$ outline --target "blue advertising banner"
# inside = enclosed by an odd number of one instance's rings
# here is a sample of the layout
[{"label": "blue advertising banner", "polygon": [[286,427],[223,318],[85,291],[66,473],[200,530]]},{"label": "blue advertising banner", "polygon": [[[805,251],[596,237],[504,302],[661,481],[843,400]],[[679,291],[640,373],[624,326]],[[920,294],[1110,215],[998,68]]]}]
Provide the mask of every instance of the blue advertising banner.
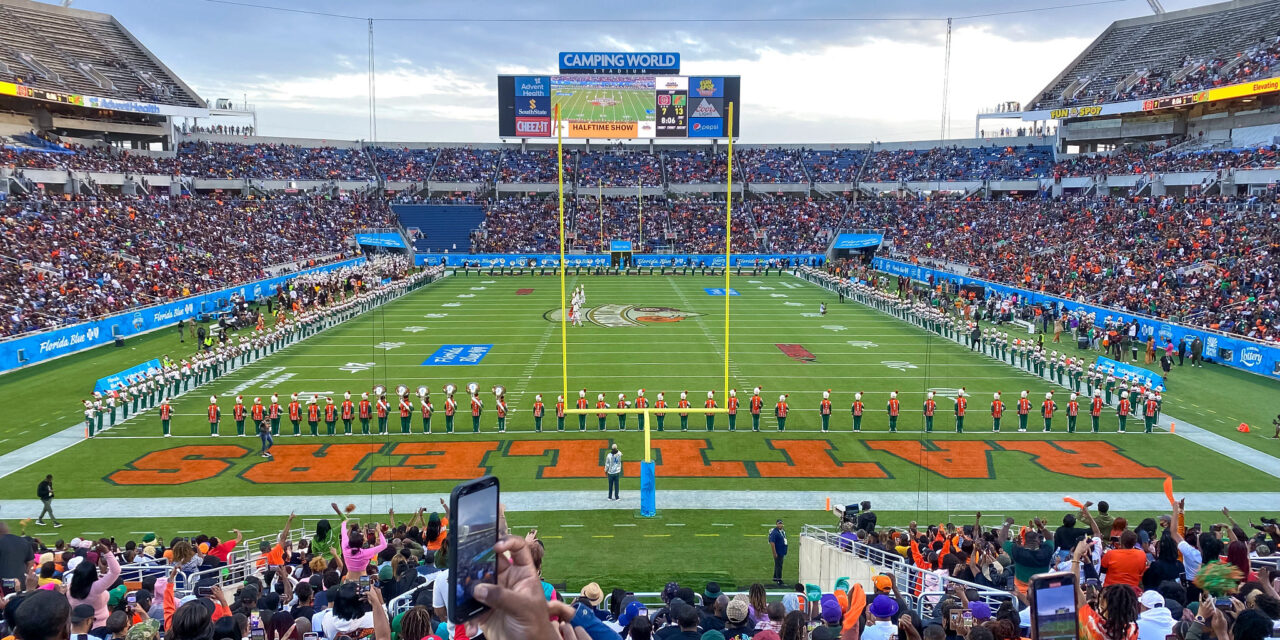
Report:
[{"label": "blue advertising banner", "polygon": [[1133,380],[1137,381],[1148,389],[1152,389],[1158,386],[1164,387],[1165,383],[1162,377],[1144,368],[1108,358],[1099,356],[1095,363],[1098,369],[1112,372],[1118,378],[1122,378],[1127,375]]},{"label": "blue advertising banner", "polygon": [[448,344],[440,347],[430,356],[422,362],[420,366],[468,366],[477,365],[492,348],[492,344],[469,345],[463,344]]},{"label": "blue advertising banner", "polygon": [[160,370],[161,364],[157,358],[137,365],[98,380],[94,387],[94,392],[105,392],[112,389],[117,389],[122,386],[128,386],[137,380],[141,380],[146,372],[151,369]]},{"label": "blue advertising banner", "polygon": [[[468,265],[486,268],[505,267],[555,267],[559,265],[558,254],[449,254],[417,253],[415,257],[415,265],[434,265],[443,263],[447,266],[456,267]],[[725,256],[721,254],[641,254],[630,257],[631,265],[637,267],[724,267]],[[805,254],[743,254],[731,256],[733,266],[774,266],[786,263],[793,265],[802,264],[818,266],[825,258],[823,253]],[[571,267],[586,267],[609,266],[611,257],[607,255],[566,255],[566,264]]]},{"label": "blue advertising banner", "polygon": [[883,241],[883,234],[840,233],[831,247],[834,249],[857,249],[873,247],[881,245]]},{"label": "blue advertising banner", "polygon": [[397,248],[406,248],[406,247],[400,235],[393,233],[369,233],[367,234],[356,234],[355,239],[358,245]]},{"label": "blue advertising banner", "polygon": [[691,117],[688,121],[688,133],[689,137],[721,137],[725,136],[723,117]]},{"label": "blue advertising banner", "polygon": [[[704,291],[711,296],[722,296],[726,295],[724,288],[704,288]],[[739,292],[734,289],[730,288],[727,295],[732,296],[736,296],[740,295]]]},{"label": "blue advertising banner", "polygon": [[215,312],[226,307],[232,295],[238,294],[251,301],[266,295],[273,295],[277,287],[302,274],[321,273],[344,267],[362,264],[365,258],[355,258],[242,285],[234,288],[193,296],[176,301],[11,340],[0,342],[0,371],[5,371],[47,360],[111,342],[116,337],[126,338],[155,329],[171,327],[176,323],[201,314]]},{"label": "blue advertising banner", "polygon": [[610,252],[629,252],[633,250],[631,241],[621,240],[610,240]]},{"label": "blue advertising banner", "polygon": [[594,71],[599,70],[645,72],[668,72],[674,74],[679,73],[680,61],[680,54],[675,52],[560,52],[558,58],[561,73],[570,73],[576,71]]},{"label": "blue advertising banner", "polygon": [[514,89],[516,97],[530,97],[549,96],[550,86],[550,76],[515,76],[514,81]]},{"label": "blue advertising banner", "polygon": [[524,97],[515,101],[515,112],[516,116],[527,117],[545,117],[550,116],[551,106],[549,97],[541,96],[537,97]]},{"label": "blue advertising banner", "polygon": [[873,266],[880,271],[930,283],[941,281],[980,285],[1001,296],[1015,296],[1019,302],[1033,305],[1052,304],[1071,312],[1093,313],[1098,320],[1109,316],[1120,321],[1135,319],[1139,322],[1141,335],[1156,335],[1158,347],[1168,340],[1175,344],[1184,339],[1188,344],[1197,337],[1203,342],[1203,354],[1206,359],[1254,373],[1280,380],[1280,347],[1217,333],[1198,328],[1179,325],[1110,308],[1096,306],[944,271],[877,257],[873,261]]}]

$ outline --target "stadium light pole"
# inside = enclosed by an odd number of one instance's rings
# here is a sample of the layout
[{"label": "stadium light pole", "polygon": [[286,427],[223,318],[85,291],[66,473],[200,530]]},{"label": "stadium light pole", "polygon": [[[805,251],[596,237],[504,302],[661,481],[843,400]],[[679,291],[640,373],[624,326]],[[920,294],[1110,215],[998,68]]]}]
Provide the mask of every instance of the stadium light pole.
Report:
[{"label": "stadium light pole", "polygon": [[560,303],[562,363],[562,398],[568,403],[567,378],[567,322],[565,304],[566,289],[565,272],[564,191],[562,134],[563,128],[560,116],[560,105],[556,104],[554,112],[557,130],[558,197],[559,261],[560,290],[561,296]]},{"label": "stadium light pole", "polygon": [[726,234],[725,259],[725,275],[724,296],[725,300],[724,335],[724,384],[722,397],[727,403],[729,395],[729,357],[730,323],[730,272],[732,201],[733,117],[734,104],[730,102],[727,107],[727,133],[728,137],[727,168]]}]

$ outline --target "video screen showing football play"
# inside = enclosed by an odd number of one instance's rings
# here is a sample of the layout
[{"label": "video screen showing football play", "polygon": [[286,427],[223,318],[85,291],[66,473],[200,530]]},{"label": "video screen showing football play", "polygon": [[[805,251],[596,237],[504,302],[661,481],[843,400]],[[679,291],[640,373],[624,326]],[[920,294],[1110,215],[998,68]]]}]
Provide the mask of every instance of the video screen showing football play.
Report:
[{"label": "video screen showing football play", "polygon": [[[1276,298],[1280,233],[1280,1],[1122,3],[1018,9],[980,0],[943,17],[937,7],[810,7],[781,22],[742,6],[729,18],[617,16],[592,22],[590,39],[515,39],[519,27],[581,33],[584,17],[550,4],[534,22],[460,7],[457,17],[419,15],[416,7],[235,3],[192,7],[0,0],[0,141],[3,145],[0,394],[11,408],[0,425],[0,637],[42,639],[618,638],[786,639],[1269,638],[1280,625],[1280,298]],[[885,74],[848,63],[869,53],[921,67]],[[1040,62],[1003,73],[981,63],[999,40],[1002,54]],[[192,34],[234,49],[214,70]],[[420,47],[424,20],[442,27],[431,56]],[[828,85],[811,82],[815,68],[851,74]],[[307,35],[292,49],[273,36],[286,27]],[[707,31],[704,44],[681,31],[695,22]]]}]

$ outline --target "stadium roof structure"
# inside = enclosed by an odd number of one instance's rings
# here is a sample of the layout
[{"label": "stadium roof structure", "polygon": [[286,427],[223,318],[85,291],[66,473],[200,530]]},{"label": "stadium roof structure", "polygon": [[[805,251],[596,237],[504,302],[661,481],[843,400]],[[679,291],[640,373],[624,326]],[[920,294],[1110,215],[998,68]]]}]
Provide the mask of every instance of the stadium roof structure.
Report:
[{"label": "stadium roof structure", "polygon": [[1215,59],[1230,58],[1226,66],[1246,58],[1242,55],[1280,31],[1280,0],[1234,0],[1194,8],[1116,21],[1104,30],[1096,39],[1041,91],[1025,104],[1031,110],[1056,108],[1068,103],[1067,94],[1075,95],[1075,104],[1096,104],[1124,100],[1115,96],[1118,89],[1125,89],[1148,77],[1169,79],[1171,84],[1200,68],[1203,63]]},{"label": "stadium roof structure", "polygon": [[72,95],[201,108],[207,106],[196,92],[182,80],[111,15],[23,0],[0,0],[0,80],[14,85]]}]

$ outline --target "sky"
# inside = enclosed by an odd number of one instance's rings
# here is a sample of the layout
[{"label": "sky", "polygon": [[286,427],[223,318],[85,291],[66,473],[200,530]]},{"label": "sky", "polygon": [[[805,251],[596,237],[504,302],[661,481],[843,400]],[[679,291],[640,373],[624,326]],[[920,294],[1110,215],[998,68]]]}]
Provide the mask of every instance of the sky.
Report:
[{"label": "sky", "polygon": [[[373,18],[378,141],[497,142],[496,76],[501,73],[554,73],[559,51],[675,51],[681,54],[682,74],[742,75],[741,143],[844,143],[943,138],[942,99],[946,18],[953,20],[948,138],[974,137],[975,114],[1006,101],[1028,102],[1114,20],[1152,14],[1147,0],[1113,0],[1103,3],[1087,0],[932,0],[819,2],[808,0],[733,0],[619,2],[478,0],[460,3],[378,0],[74,0],[72,7],[112,14],[184,81],[206,99],[229,98],[255,105],[260,135],[337,139],[371,139],[368,91],[369,18]],[[1162,0],[1169,11],[1207,4],[1190,0]],[[261,5],[348,17],[265,9]]]}]

